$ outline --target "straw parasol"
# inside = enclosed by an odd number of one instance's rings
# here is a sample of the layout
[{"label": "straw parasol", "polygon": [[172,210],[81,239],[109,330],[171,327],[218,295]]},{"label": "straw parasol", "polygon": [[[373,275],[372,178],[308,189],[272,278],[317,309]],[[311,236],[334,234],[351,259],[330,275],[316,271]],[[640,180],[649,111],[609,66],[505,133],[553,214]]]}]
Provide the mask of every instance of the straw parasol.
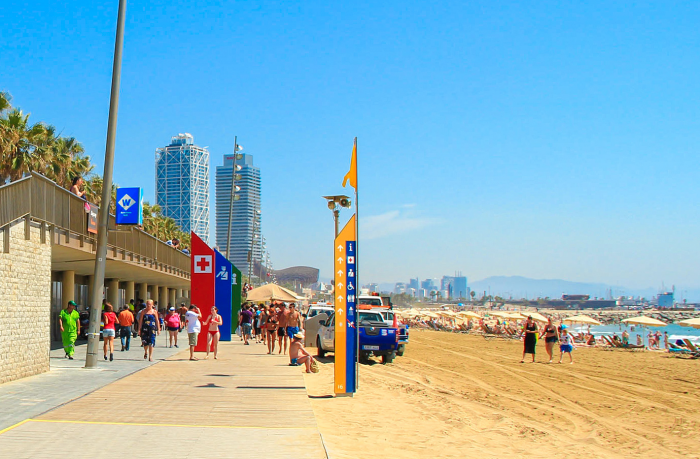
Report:
[{"label": "straw parasol", "polygon": [[522,314],[522,313],[516,311],[516,312],[511,313],[507,316],[505,317],[517,320],[522,320],[527,318],[527,316]]},{"label": "straw parasol", "polygon": [[533,320],[540,322],[548,322],[548,318],[539,313],[535,312],[530,312],[532,313],[527,313],[527,315],[532,317]]},{"label": "straw parasol", "polygon": [[698,329],[700,329],[700,318],[694,318],[692,319],[688,319],[678,322],[679,325],[688,327],[692,327]]},{"label": "straw parasol", "polygon": [[256,302],[261,301],[270,301],[274,300],[276,301],[295,302],[298,298],[285,289],[276,284],[267,284],[249,291],[246,297],[246,301]]},{"label": "straw parasol", "polygon": [[668,325],[666,323],[656,319],[650,317],[644,316],[638,316],[640,317],[628,318],[621,321],[625,323],[638,325],[660,327]]},{"label": "straw parasol", "polygon": [[461,317],[474,318],[480,318],[482,317],[478,314],[472,311],[461,311],[463,312],[459,312],[457,315]]},{"label": "straw parasol", "polygon": [[487,311],[487,312],[489,316],[505,318],[506,317],[510,318],[511,314],[509,312],[503,311]]},{"label": "straw parasol", "polygon": [[576,323],[591,325],[601,325],[600,322],[586,315],[578,315],[563,319],[563,322],[575,324]]}]

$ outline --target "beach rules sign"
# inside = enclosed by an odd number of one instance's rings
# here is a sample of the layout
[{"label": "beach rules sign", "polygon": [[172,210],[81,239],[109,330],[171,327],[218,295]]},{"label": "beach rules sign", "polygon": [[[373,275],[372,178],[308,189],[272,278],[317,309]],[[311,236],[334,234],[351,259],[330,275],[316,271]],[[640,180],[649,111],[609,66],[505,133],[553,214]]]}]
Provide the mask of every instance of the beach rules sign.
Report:
[{"label": "beach rules sign", "polygon": [[334,292],[335,314],[335,350],[334,391],[337,395],[346,394],[352,394],[356,392],[358,331],[356,320],[356,300],[358,292],[356,260],[357,250],[356,216],[354,214],[335,240],[334,247],[334,254],[335,262],[334,271],[335,287]]}]

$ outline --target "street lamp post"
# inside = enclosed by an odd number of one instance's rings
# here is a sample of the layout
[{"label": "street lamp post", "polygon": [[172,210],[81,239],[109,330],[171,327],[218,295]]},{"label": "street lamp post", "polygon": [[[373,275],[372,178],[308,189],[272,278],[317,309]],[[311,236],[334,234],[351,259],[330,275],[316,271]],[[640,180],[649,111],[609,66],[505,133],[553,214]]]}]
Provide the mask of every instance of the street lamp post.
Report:
[{"label": "street lamp post", "polygon": [[101,312],[101,301],[104,288],[104,281],[106,266],[107,244],[107,236],[111,195],[118,108],[121,72],[122,56],[126,7],[126,0],[119,0],[111,90],[103,180],[102,196],[98,221],[98,228],[95,264],[93,282],[93,291],[88,330],[88,341],[85,368],[96,368],[98,360],[99,326]]},{"label": "street lamp post", "polygon": [[254,274],[252,268],[254,261],[254,251],[253,253],[254,246],[254,242],[256,235],[256,230],[258,226],[261,212],[260,210],[256,210],[254,215],[252,227],[251,241],[249,254],[248,261],[248,279],[250,284],[253,285],[252,278],[252,274]]},{"label": "street lamp post", "polygon": [[[349,197],[344,195],[336,195],[334,196],[323,196],[323,198],[327,200],[327,206],[333,213],[335,231],[334,234],[335,234],[333,242],[333,264],[330,266],[335,266],[335,240],[339,234],[339,214],[341,208],[351,208],[351,202]],[[332,269],[331,273],[334,273],[334,269]],[[331,276],[332,278],[335,276]]]},{"label": "street lamp post", "polygon": [[237,136],[234,136],[234,150],[232,172],[229,211],[228,228],[227,235],[226,256],[229,261],[231,261],[231,255],[230,251],[231,247],[231,236],[233,212],[233,202],[241,197],[234,192],[241,190],[240,187],[235,187],[235,181],[241,179],[241,176],[237,173],[241,166],[236,164],[237,159],[242,159],[242,154],[238,153],[239,151],[244,150],[242,146],[237,144]]}]

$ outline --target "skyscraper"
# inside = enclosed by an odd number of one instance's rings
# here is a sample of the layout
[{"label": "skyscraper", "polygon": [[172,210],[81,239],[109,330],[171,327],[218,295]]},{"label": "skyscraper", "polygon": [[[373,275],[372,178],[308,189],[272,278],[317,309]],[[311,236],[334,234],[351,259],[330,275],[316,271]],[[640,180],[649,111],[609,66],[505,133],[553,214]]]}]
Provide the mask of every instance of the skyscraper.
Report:
[{"label": "skyscraper", "polygon": [[[260,170],[253,165],[253,155],[242,154],[242,159],[236,161],[236,165],[243,166],[239,172],[242,178],[234,183],[241,188],[236,194],[241,198],[233,203],[233,216],[231,228],[231,252],[230,261],[246,275],[248,271],[248,253],[251,249],[251,241],[253,241],[252,260],[260,262],[262,258],[261,234],[260,230],[261,218],[261,181]],[[233,172],[234,154],[224,156],[224,165],[216,167],[216,244],[221,252],[225,253],[227,244],[229,211],[231,200],[231,177]],[[258,224],[254,232],[254,223],[257,216]],[[259,275],[254,271],[252,275]]]},{"label": "skyscraper", "polygon": [[172,136],[170,145],[156,149],[156,203],[161,207],[163,215],[174,219],[184,232],[194,231],[203,240],[208,243],[209,235],[209,153],[207,149],[194,145],[193,136],[188,133]]}]

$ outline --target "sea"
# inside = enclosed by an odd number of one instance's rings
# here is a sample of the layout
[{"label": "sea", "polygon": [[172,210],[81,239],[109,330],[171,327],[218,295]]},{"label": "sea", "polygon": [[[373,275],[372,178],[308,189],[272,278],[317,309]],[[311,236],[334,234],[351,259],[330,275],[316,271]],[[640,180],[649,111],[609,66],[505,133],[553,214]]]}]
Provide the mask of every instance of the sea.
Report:
[{"label": "sea", "polygon": [[[613,324],[611,325],[591,326],[590,331],[597,337],[604,335],[612,336],[614,333],[621,337],[621,334],[625,329],[630,335],[629,343],[636,344],[637,340],[637,335],[641,333],[644,344],[648,345],[647,336],[650,330],[653,333],[657,331],[662,335],[660,346],[663,346],[663,333],[667,331],[669,338],[669,342],[675,343],[678,340],[688,339],[695,344],[700,344],[700,329],[685,327],[676,324],[672,324],[662,327],[648,327],[634,326],[634,327],[623,324]],[[574,325],[572,329],[575,333],[587,331],[587,326]]]}]

